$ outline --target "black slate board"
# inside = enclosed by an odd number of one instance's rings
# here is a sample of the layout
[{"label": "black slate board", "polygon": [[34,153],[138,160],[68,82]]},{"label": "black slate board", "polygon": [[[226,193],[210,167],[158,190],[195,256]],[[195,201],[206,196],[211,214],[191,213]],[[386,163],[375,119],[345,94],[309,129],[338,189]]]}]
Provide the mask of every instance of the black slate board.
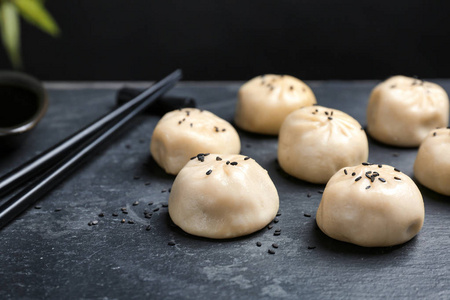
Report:
[{"label": "black slate board", "polygon": [[[63,183],[37,203],[42,209],[30,208],[0,232],[0,298],[39,298],[44,299],[79,298],[99,299],[176,298],[198,299],[215,297],[224,299],[305,298],[345,299],[376,298],[450,298],[450,266],[448,251],[450,247],[450,199],[420,186],[425,202],[426,215],[424,227],[418,236],[404,245],[388,248],[364,248],[329,239],[317,227],[314,219],[324,186],[309,184],[285,175],[276,162],[277,138],[240,132],[243,153],[253,158],[269,171],[280,195],[280,220],[271,230],[265,229],[245,237],[229,240],[209,240],[188,235],[172,225],[167,210],[162,204],[167,203],[173,176],[166,175],[149,156],[149,141],[158,117],[143,115],[114,141]],[[51,103],[47,115],[20,148],[13,151],[2,150],[0,157],[0,173],[4,173],[112,109],[116,90],[109,88],[82,88],[70,85],[61,89],[49,89]],[[320,104],[347,112],[365,126],[365,111],[368,97],[376,81],[350,82],[310,82]],[[195,97],[200,108],[211,111],[232,122],[239,83],[181,83],[169,94]],[[369,161],[394,165],[410,176],[417,149],[403,149],[384,146],[371,140]],[[158,208],[151,219],[144,218],[143,211]],[[267,254],[272,243],[280,244],[274,255]],[[436,81],[450,91],[450,80]],[[98,226],[87,226],[91,220],[99,220]],[[120,207],[128,207],[128,215],[121,214]],[[277,227],[283,231],[280,236],[272,235]],[[119,223],[122,218],[135,224]],[[105,212],[105,217],[97,217],[100,212]],[[174,241],[177,245],[169,246],[168,241]],[[111,215],[115,212],[119,213],[118,218]],[[151,231],[145,231],[150,223]]]}]

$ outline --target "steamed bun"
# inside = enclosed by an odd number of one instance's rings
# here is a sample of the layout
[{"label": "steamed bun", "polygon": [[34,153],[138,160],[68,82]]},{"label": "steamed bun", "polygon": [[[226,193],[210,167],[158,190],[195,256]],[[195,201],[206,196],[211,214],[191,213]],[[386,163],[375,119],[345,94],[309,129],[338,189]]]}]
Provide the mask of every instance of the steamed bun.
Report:
[{"label": "steamed bun", "polygon": [[415,184],[409,177],[390,165],[377,165],[365,163],[361,165],[346,167],[340,170],[330,179],[325,188],[316,216],[316,220],[319,227],[328,237],[366,247],[378,247],[391,246],[403,243],[414,237],[421,230],[424,220],[424,205],[421,193]]},{"label": "steamed bun", "polygon": [[165,114],[155,127],[152,137],[150,147],[150,152],[155,160],[167,173],[176,175],[189,160],[189,158],[201,152],[214,152],[226,154],[236,154],[240,152],[240,140],[238,134],[231,124],[210,112],[193,108],[186,108],[173,111]]},{"label": "steamed bun", "polygon": [[231,238],[246,235],[261,229],[273,220],[277,213],[279,206],[279,197],[276,189],[266,170],[253,160],[241,155],[199,154],[191,159],[178,174],[172,186],[169,201],[169,214],[174,223],[186,232],[194,235],[216,239]]},{"label": "steamed bun", "polygon": [[450,196],[450,128],[442,128],[440,129],[432,130],[420,145],[414,165],[414,174],[420,183],[434,191],[447,196]]},{"label": "steamed bun", "polygon": [[354,165],[366,161],[368,157],[368,143],[366,135],[360,124],[350,116],[341,111],[320,106],[312,106],[299,109],[289,115],[285,120],[280,131],[278,149],[278,160],[281,167],[285,172],[297,178],[314,183],[326,183],[334,173],[345,166]]},{"label": "steamed bun", "polygon": [[401,76],[394,76],[381,83],[375,87],[371,94],[367,110],[367,129],[369,134],[375,139],[383,143],[396,146],[411,147],[419,146],[430,130],[437,127],[446,127],[449,120],[449,100],[447,94],[443,88],[436,84],[409,77]]},{"label": "steamed bun", "polygon": [[239,90],[235,118],[235,122],[237,126],[245,130],[256,133],[277,135],[283,121],[288,114],[301,107],[316,104],[316,99],[311,89],[302,81],[294,77],[286,75],[277,75],[269,74],[256,77],[244,84]]}]

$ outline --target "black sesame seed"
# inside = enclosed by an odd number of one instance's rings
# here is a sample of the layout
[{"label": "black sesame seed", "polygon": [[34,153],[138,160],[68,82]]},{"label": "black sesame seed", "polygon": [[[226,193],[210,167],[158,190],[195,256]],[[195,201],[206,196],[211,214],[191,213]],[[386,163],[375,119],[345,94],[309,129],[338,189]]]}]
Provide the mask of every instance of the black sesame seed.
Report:
[{"label": "black sesame seed", "polygon": [[128,211],[124,210],[126,211],[122,211],[123,214],[128,214]]},{"label": "black sesame seed", "polygon": [[311,250],[316,248],[316,246],[308,246],[307,249]]},{"label": "black sesame seed", "polygon": [[311,215],[309,214],[304,213],[304,216],[307,217],[311,217]]},{"label": "black sesame seed", "polygon": [[377,166],[380,168],[382,168],[382,165],[380,164]]},{"label": "black sesame seed", "polygon": [[229,165],[230,163],[230,161],[227,161],[226,164]]},{"label": "black sesame seed", "polygon": [[268,224],[268,228],[269,230],[273,228],[273,225],[271,223],[269,226]]},{"label": "black sesame seed", "polygon": [[367,175],[373,173],[371,172],[373,171],[368,171],[364,173]]},{"label": "black sesame seed", "polygon": [[151,229],[151,225],[149,225],[146,227],[146,231],[150,231]]},{"label": "black sesame seed", "polygon": [[192,157],[189,159],[192,160],[198,157],[196,156]]},{"label": "black sesame seed", "polygon": [[354,172],[352,172],[351,176],[355,176],[357,174]]},{"label": "black sesame seed", "polygon": [[371,188],[370,184],[368,187],[367,185],[365,189],[370,189]]},{"label": "black sesame seed", "polygon": [[281,216],[281,212],[279,212],[275,215],[277,216]]},{"label": "black sesame seed", "polygon": [[126,211],[128,209],[125,207],[123,207],[122,206],[121,211]]},{"label": "black sesame seed", "polygon": [[346,169],[344,169],[344,174],[347,175],[348,174]]},{"label": "black sesame seed", "polygon": [[168,207],[168,203],[162,203],[162,207]]},{"label": "black sesame seed", "polygon": [[34,208],[37,209],[41,209],[43,207],[39,206],[35,206]]},{"label": "black sesame seed", "polygon": [[387,181],[383,178],[379,177],[378,180],[382,182],[386,182]]},{"label": "black sesame seed", "polygon": [[330,115],[333,116],[333,111],[331,111]]},{"label": "black sesame seed", "polygon": [[247,160],[251,157],[245,157],[244,160]]},{"label": "black sesame seed", "polygon": [[355,177],[355,181],[358,181],[363,177],[359,176],[356,178]]},{"label": "black sesame seed", "polygon": [[134,221],[130,220],[129,219],[128,224],[134,224]]},{"label": "black sesame seed", "polygon": [[162,193],[164,193],[168,191],[166,189],[162,189],[161,192]]},{"label": "black sesame seed", "polygon": [[309,199],[311,197],[311,193],[308,193],[307,196]]},{"label": "black sesame seed", "polygon": [[276,231],[275,231],[273,235],[275,236],[279,236],[281,233],[282,232]]},{"label": "black sesame seed", "polygon": [[369,166],[371,164],[367,162],[363,162],[362,165],[367,166]]},{"label": "black sesame seed", "polygon": [[261,247],[262,245],[262,243],[258,241],[257,244],[256,242],[257,247]]},{"label": "black sesame seed", "polygon": [[239,162],[231,162],[230,165],[236,166],[238,163]]},{"label": "black sesame seed", "polygon": [[213,127],[215,128],[215,132],[219,132],[219,128],[217,127]]},{"label": "black sesame seed", "polygon": [[392,154],[394,157],[398,157],[400,155],[398,153],[394,153]]},{"label": "black sesame seed", "polygon": [[116,213],[112,213],[112,216],[117,217],[119,215]]},{"label": "black sesame seed", "polygon": [[100,217],[104,217],[104,213],[100,213],[98,216]]},{"label": "black sesame seed", "polygon": [[193,123],[190,123],[190,127],[193,127]]},{"label": "black sesame seed", "polygon": [[325,113],[324,111],[325,115],[329,115],[329,114],[326,110]]},{"label": "black sesame seed", "polygon": [[183,121],[179,121],[178,124],[180,125],[182,122]]},{"label": "black sesame seed", "polygon": [[88,224],[88,226],[92,226],[92,222],[91,220]]},{"label": "black sesame seed", "polygon": [[274,223],[278,223],[279,221],[278,217],[277,219],[276,217],[273,221]]},{"label": "black sesame seed", "polygon": [[62,210],[62,208],[57,208],[53,211],[58,212]]},{"label": "black sesame seed", "polygon": [[144,215],[145,218],[150,219],[152,216],[152,214],[150,213],[148,213]]},{"label": "black sesame seed", "polygon": [[221,157],[217,156],[216,159],[216,161],[221,161],[223,159]]},{"label": "black sesame seed", "polygon": [[436,136],[436,132],[435,133],[434,131],[433,136]]},{"label": "black sesame seed", "polygon": [[227,130],[224,128],[223,127],[222,132],[225,132]]},{"label": "black sesame seed", "polygon": [[206,173],[206,175],[210,175],[212,172],[212,171],[210,168]]},{"label": "black sesame seed", "polygon": [[158,206],[157,208],[153,209],[153,213],[154,212],[160,211],[159,210]]},{"label": "black sesame seed", "polygon": [[136,206],[140,203],[137,201],[136,201],[131,205]]},{"label": "black sesame seed", "polygon": [[395,180],[400,180],[402,179],[398,177],[394,177]]},{"label": "black sesame seed", "polygon": [[177,244],[173,241],[169,241],[168,244],[169,246],[173,246]]},{"label": "black sesame seed", "polygon": [[334,119],[332,117],[328,117],[329,121],[330,120]]},{"label": "black sesame seed", "polygon": [[271,249],[269,249],[268,252],[270,254],[275,254],[275,251]]},{"label": "black sesame seed", "polygon": [[146,182],[145,185],[147,186],[151,184],[150,182]]},{"label": "black sesame seed", "polygon": [[401,172],[399,169],[395,168],[394,167],[394,171],[399,172]]},{"label": "black sesame seed", "polygon": [[318,190],[317,193],[322,194],[323,194],[323,191],[322,190]]},{"label": "black sesame seed", "polygon": [[154,203],[153,202],[149,202],[148,205],[153,205]]},{"label": "black sesame seed", "polygon": [[280,246],[276,243],[273,243],[272,246],[273,248],[277,248]]}]

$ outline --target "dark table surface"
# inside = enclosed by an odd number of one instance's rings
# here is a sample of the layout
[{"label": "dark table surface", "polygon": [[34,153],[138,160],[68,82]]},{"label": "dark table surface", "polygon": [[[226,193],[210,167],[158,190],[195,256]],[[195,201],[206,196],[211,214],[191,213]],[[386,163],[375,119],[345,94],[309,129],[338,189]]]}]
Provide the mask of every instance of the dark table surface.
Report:
[{"label": "dark table surface", "polygon": [[[221,299],[284,298],[358,299],[363,298],[450,298],[450,199],[419,186],[424,197],[426,216],[422,231],[411,241],[399,246],[387,248],[364,248],[334,240],[324,235],[315,224],[315,215],[324,185],[313,185],[286,175],[277,164],[277,138],[252,134],[239,130],[243,154],[250,156],[267,169],[279,192],[281,217],[271,230],[266,228],[248,236],[230,240],[210,240],[189,235],[172,225],[165,206],[174,177],[164,173],[149,156],[149,144],[153,129],[159,117],[146,114],[141,116],[113,141],[50,193],[37,202],[41,209],[32,207],[0,231],[0,299],[19,298],[63,299],[80,298],[94,299],[179,298],[199,299],[216,297]],[[0,157],[0,173],[5,173],[112,109],[119,84],[51,84],[47,85],[51,103],[47,115],[20,147],[14,150],[2,150]],[[377,81],[330,82],[309,82],[320,104],[347,112],[365,126],[365,110],[370,92]],[[178,84],[169,94],[194,97],[201,108],[208,110],[229,121],[233,119],[237,91],[241,83],[187,82]],[[412,168],[417,150],[388,147],[370,140],[369,161],[396,166],[409,176],[413,176]],[[450,92],[450,80],[435,80],[446,89]],[[280,245],[273,256],[267,253],[273,242]],[[156,210],[151,219],[144,218],[143,210]],[[273,234],[276,228],[282,229],[280,237]],[[122,214],[121,207],[127,207],[129,214]],[[87,226],[92,220],[98,220],[98,225]],[[122,218],[135,224],[120,223]],[[150,223],[151,231],[145,230]],[[167,245],[172,240],[176,245]],[[104,217],[97,216],[103,211]]]}]

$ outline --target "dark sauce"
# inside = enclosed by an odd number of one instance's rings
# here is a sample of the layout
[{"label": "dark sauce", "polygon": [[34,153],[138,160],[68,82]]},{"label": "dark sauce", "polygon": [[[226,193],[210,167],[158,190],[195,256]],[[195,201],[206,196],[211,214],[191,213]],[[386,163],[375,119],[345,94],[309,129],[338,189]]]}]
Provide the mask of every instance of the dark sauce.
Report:
[{"label": "dark sauce", "polygon": [[20,87],[12,86],[0,86],[0,127],[13,127],[25,123],[34,117],[39,108],[39,100],[37,94],[29,90]]}]

